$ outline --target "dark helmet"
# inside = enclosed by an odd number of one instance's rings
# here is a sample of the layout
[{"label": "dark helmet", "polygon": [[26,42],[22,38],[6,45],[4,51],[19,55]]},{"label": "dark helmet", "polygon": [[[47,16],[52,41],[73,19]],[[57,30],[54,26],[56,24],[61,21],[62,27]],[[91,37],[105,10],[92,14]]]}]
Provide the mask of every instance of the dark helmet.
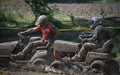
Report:
[{"label": "dark helmet", "polygon": [[40,16],[39,16],[35,24],[36,25],[40,24],[44,24],[48,22],[48,17],[46,15],[42,15]]}]

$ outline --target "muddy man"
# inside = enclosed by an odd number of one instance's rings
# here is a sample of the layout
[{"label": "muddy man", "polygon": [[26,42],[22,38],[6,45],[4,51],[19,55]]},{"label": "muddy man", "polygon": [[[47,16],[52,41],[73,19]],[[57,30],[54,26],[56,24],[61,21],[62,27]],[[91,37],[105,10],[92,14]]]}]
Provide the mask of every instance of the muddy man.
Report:
[{"label": "muddy man", "polygon": [[42,50],[49,49],[53,43],[57,38],[59,34],[59,32],[57,28],[51,23],[49,21],[47,16],[46,15],[43,15],[39,16],[35,24],[36,26],[36,27],[28,29],[28,30],[18,33],[21,35],[25,35],[24,34],[33,32],[38,31],[40,31],[41,29],[42,34],[42,38],[40,39],[41,40],[33,41],[29,43],[28,44],[23,50],[24,51],[22,51],[17,54],[13,55],[10,56],[14,59],[22,59],[28,54],[31,52],[32,52],[33,49],[37,47],[39,47],[39,51],[40,50],[44,49]]},{"label": "muddy man", "polygon": [[93,48],[93,50],[99,48],[101,48],[106,41],[110,39],[110,37],[108,33],[104,27],[102,25],[102,20],[98,17],[92,17],[90,21],[90,23],[92,23],[90,26],[90,27],[93,31],[93,36],[90,38],[86,38],[82,40],[87,41],[87,43],[84,43],[81,48],[79,52],[74,56],[71,58],[71,60],[76,61],[76,60],[80,61],[84,61],[86,56],[89,50],[90,52]]}]

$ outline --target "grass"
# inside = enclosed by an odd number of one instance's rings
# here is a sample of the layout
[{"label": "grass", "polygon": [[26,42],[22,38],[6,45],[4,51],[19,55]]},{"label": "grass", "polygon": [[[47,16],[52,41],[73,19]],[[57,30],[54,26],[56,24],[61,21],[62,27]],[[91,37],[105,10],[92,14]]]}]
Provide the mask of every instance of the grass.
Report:
[{"label": "grass", "polygon": [[95,0],[97,1],[93,1],[93,3],[117,3],[118,2],[119,4],[120,1],[119,1],[115,0],[117,1],[113,0],[106,0],[102,1],[98,0],[99,1]]},{"label": "grass", "polygon": [[33,24],[34,18],[35,18],[33,14],[21,13],[13,9],[13,8],[12,6],[10,10],[10,8],[6,8],[0,9],[1,10],[0,13],[0,27],[28,27],[32,22]]},{"label": "grass", "polygon": [[71,20],[70,16],[66,14],[62,14],[61,16],[61,14],[57,14],[55,13],[53,17],[57,20],[62,21],[70,21]]},{"label": "grass", "polygon": [[26,30],[25,28],[0,28],[0,37],[4,37],[2,38],[7,37],[18,35],[16,34],[21,31]]},{"label": "grass", "polygon": [[60,21],[64,24],[67,25],[71,25],[73,23],[70,21]]},{"label": "grass", "polygon": [[31,25],[31,22],[26,21],[22,21],[20,22],[12,20],[13,21],[8,20],[10,21],[1,21],[0,24],[1,26],[0,27],[7,27],[11,28],[18,27],[27,27]]},{"label": "grass", "polygon": [[120,61],[120,53],[117,53],[117,58],[116,59],[119,63]]}]

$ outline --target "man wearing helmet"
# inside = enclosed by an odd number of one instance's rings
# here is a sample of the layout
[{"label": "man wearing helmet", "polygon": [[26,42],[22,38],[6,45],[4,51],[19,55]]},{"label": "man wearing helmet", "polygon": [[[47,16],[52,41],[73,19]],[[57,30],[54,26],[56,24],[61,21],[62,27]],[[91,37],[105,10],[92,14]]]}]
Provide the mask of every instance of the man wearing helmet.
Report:
[{"label": "man wearing helmet", "polygon": [[34,41],[33,41],[29,43],[28,44],[23,50],[24,51],[19,52],[18,54],[12,55],[11,56],[12,58],[17,59],[22,59],[28,54],[33,51],[31,50],[37,47],[39,47],[39,51],[41,49],[45,50],[43,49],[49,49],[58,36],[59,34],[59,32],[55,26],[49,22],[48,17],[46,15],[42,15],[40,16],[39,16],[35,24],[36,26],[36,27],[28,29],[29,30],[24,31],[19,33],[19,35],[22,35],[37,31],[40,31],[41,29],[42,34],[42,38],[40,40]]},{"label": "man wearing helmet", "polygon": [[108,33],[104,27],[102,26],[101,25],[102,22],[100,18],[99,17],[95,17],[91,18],[91,19],[90,23],[91,21],[92,25],[90,25],[90,27],[93,31],[93,34],[91,38],[86,38],[82,40],[87,41],[87,43],[84,43],[82,46],[82,47],[78,53],[73,57],[72,58],[73,61],[77,60],[82,61],[84,61],[88,51],[90,51],[92,49],[101,48],[106,41],[110,39],[110,37]]}]

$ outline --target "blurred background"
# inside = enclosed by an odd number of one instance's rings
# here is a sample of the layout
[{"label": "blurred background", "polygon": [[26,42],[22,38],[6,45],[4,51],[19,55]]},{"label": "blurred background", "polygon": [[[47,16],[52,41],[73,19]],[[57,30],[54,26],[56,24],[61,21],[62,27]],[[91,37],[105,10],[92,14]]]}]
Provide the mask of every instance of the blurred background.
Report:
[{"label": "blurred background", "polygon": [[[113,38],[117,41],[116,42],[113,52],[114,51],[118,52],[119,58],[118,56],[118,61],[120,57],[120,0],[0,0],[0,40],[2,40],[5,38],[13,37],[14,40],[14,36],[17,36],[17,33],[21,31],[25,30],[29,28],[34,27],[34,24],[38,16],[42,15],[43,14],[47,15],[52,23],[62,32],[70,32],[71,34],[70,38],[66,36],[63,37],[66,39],[66,40],[78,42],[76,39],[79,34],[79,32],[83,31],[87,31],[90,30],[89,27],[90,24],[88,22],[91,17],[96,16],[101,17],[103,20],[103,26],[104,26],[108,29],[111,36]],[[69,33],[68,35],[70,35]],[[77,37],[74,37],[75,36]]]}]

